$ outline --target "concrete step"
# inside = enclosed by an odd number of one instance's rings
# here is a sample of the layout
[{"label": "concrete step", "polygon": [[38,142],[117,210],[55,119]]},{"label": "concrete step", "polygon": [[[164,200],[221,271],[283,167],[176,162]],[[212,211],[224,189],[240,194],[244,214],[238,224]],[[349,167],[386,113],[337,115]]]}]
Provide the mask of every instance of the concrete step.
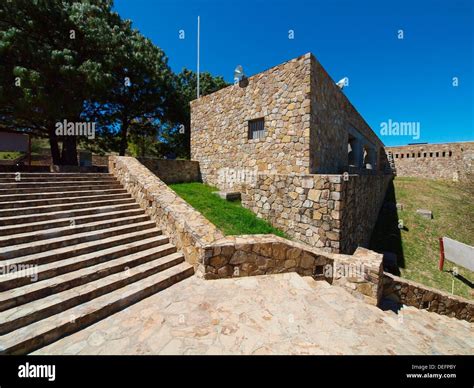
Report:
[{"label": "concrete step", "polygon": [[[97,177],[114,177],[114,175],[109,173],[55,173],[45,172],[37,173],[23,172],[19,172],[20,177],[26,177],[30,178],[39,177],[92,177],[90,178]],[[18,176],[18,172],[0,172],[0,178],[14,178]]]},{"label": "concrete step", "polygon": [[33,177],[22,175],[15,177],[0,177],[0,183],[28,183],[35,182],[39,183],[72,182],[95,181],[104,181],[102,182],[116,181],[115,177],[110,175],[102,176],[83,176],[79,174],[79,175],[75,177],[67,176],[51,176],[39,177],[37,176]]},{"label": "concrete step", "polygon": [[51,198],[31,200],[22,200],[8,201],[2,202],[0,197],[0,209],[18,209],[30,207],[38,207],[54,205],[65,204],[77,203],[84,202],[90,202],[106,200],[119,199],[131,198],[130,194],[126,193],[121,193],[117,194],[102,194],[79,196],[72,196],[66,195],[60,198]]},{"label": "concrete step", "polygon": [[110,274],[109,275],[65,290],[57,293],[34,300],[25,305],[11,308],[0,313],[0,335],[6,334],[14,330],[63,311],[75,306],[86,302],[105,294],[154,274],[178,264],[184,261],[182,253],[172,253],[172,254],[149,261],[133,267],[128,267],[121,271]]},{"label": "concrete step", "polygon": [[[18,235],[48,229],[58,228],[67,226],[71,228],[72,218],[63,218],[61,219],[52,219],[44,221],[5,226],[0,229],[0,236]],[[136,216],[144,214],[140,208],[134,208],[136,209],[117,211],[112,210],[108,212],[82,216],[74,218],[74,223],[76,226],[88,223],[109,220],[113,220],[117,218],[123,218]],[[114,210],[114,207],[109,208]]]},{"label": "concrete step", "polygon": [[62,198],[66,196],[73,197],[82,197],[99,195],[104,194],[106,195],[111,194],[120,194],[127,193],[126,189],[122,189],[99,190],[72,191],[68,192],[60,192],[42,193],[20,194],[0,195],[0,202],[19,201],[27,201],[49,199]]},{"label": "concrete step", "polygon": [[141,211],[141,214],[134,216],[103,220],[80,224],[75,224],[72,227],[70,223],[63,227],[44,229],[39,231],[22,233],[5,236],[0,242],[0,247],[6,247],[20,244],[24,244],[33,241],[38,241],[57,238],[63,236],[88,232],[124,225],[128,225],[138,223],[149,221],[149,217]]},{"label": "concrete step", "polygon": [[[106,258],[111,260],[103,261],[98,261],[94,265],[82,268],[54,277],[49,278],[12,289],[6,291],[0,292],[0,311],[4,311],[13,307],[28,303],[34,300],[48,296],[101,278],[136,266],[158,258],[176,253],[176,247],[169,243],[167,243],[125,255],[119,255],[116,259],[110,253]],[[150,246],[144,244],[140,245],[136,244],[138,248]],[[79,257],[78,261],[86,261]],[[180,258],[184,260],[180,253]]]},{"label": "concrete step", "polygon": [[73,250],[69,247],[56,249],[38,254],[7,260],[0,262],[4,270],[4,274],[0,276],[0,292],[29,284],[100,263],[109,260],[170,243],[169,238],[161,235],[161,231],[157,229],[149,229],[149,230],[126,234],[105,239],[90,243],[77,244]]},{"label": "concrete step", "polygon": [[15,209],[0,209],[0,220],[2,218],[16,216],[21,216],[33,214],[50,213],[68,210],[80,209],[84,209],[92,207],[105,206],[124,204],[135,203],[134,199],[128,196],[127,198],[117,199],[108,199],[74,203],[38,206],[26,207]]},{"label": "concrete step", "polygon": [[79,330],[119,311],[132,304],[193,275],[194,271],[192,266],[184,262],[165,270],[143,278],[137,281],[66,310],[20,328],[0,337],[1,354],[25,354],[51,343],[64,336]]},{"label": "concrete step", "polygon": [[66,186],[62,186],[58,187],[54,186],[50,187],[45,187],[37,186],[39,187],[21,188],[0,188],[0,195],[5,195],[20,194],[18,195],[31,194],[56,193],[70,191],[77,191],[96,190],[103,191],[101,190],[120,189],[124,188],[117,182],[112,183],[100,183],[96,185],[83,185],[73,184]]},{"label": "concrete step", "polygon": [[39,190],[47,188],[62,189],[62,187],[67,187],[72,185],[80,187],[82,186],[91,187],[103,185],[119,185],[118,181],[111,179],[106,180],[102,180],[66,181],[42,182],[18,182],[0,183],[0,194],[1,190],[20,189],[26,189],[33,188]]},{"label": "concrete step", "polygon": [[73,235],[35,241],[14,245],[12,245],[0,248],[0,260],[5,260],[22,257],[23,256],[36,254],[63,247],[69,247],[83,243],[100,240],[119,235],[141,231],[148,229],[156,228],[156,224],[152,221],[148,219],[147,221],[143,222],[106,228],[89,232],[78,233]]},{"label": "concrete step", "polygon": [[80,216],[90,215],[94,215],[102,213],[107,213],[115,211],[121,211],[135,209],[140,209],[139,204],[135,203],[129,203],[117,205],[91,207],[84,209],[77,209],[46,213],[38,213],[21,216],[16,216],[0,218],[0,226],[15,225],[51,220],[67,218],[74,219]]}]

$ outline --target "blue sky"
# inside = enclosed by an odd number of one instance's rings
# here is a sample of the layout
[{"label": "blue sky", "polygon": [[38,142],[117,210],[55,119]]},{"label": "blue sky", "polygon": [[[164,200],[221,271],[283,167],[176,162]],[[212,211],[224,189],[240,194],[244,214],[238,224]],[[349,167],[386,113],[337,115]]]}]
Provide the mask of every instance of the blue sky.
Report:
[{"label": "blue sky", "polygon": [[[196,71],[196,17],[201,16],[201,70],[220,75],[231,83],[235,66],[241,63],[248,77],[297,56],[310,52],[314,54],[336,82],[347,75],[350,84],[343,91],[386,145],[397,145],[415,142],[441,142],[474,140],[473,66],[474,6],[472,0],[401,0],[395,1],[303,0],[247,1],[187,0],[115,0],[115,8],[123,18],[131,19],[139,30],[165,51],[172,69],[178,73],[184,66]],[[381,123],[389,121],[397,122],[420,122],[420,138],[415,140],[412,136],[380,136]],[[179,30],[185,30],[185,39],[179,39]],[[288,39],[288,30],[294,30],[294,39]],[[403,30],[404,39],[397,39],[399,29]],[[453,87],[453,77],[458,77],[458,87]]]}]

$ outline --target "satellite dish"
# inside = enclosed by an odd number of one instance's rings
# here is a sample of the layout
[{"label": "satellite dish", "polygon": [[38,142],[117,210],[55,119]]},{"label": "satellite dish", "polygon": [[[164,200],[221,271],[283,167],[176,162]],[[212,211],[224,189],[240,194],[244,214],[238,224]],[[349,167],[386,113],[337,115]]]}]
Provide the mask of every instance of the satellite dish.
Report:
[{"label": "satellite dish", "polygon": [[245,77],[243,69],[244,68],[240,65],[239,65],[235,68],[234,73],[234,80],[238,81],[242,80],[243,77]]},{"label": "satellite dish", "polygon": [[346,86],[348,85],[348,79],[349,78],[345,77],[344,78],[337,82],[336,84],[341,90]]}]

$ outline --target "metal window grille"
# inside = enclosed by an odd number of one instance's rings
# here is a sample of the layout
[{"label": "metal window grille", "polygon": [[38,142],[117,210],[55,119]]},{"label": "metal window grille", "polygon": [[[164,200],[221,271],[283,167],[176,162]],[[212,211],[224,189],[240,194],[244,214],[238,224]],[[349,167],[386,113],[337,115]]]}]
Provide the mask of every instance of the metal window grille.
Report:
[{"label": "metal window grille", "polygon": [[258,118],[260,119],[256,119],[248,121],[248,138],[251,139],[261,139],[265,137],[265,130],[264,119],[262,118]]}]

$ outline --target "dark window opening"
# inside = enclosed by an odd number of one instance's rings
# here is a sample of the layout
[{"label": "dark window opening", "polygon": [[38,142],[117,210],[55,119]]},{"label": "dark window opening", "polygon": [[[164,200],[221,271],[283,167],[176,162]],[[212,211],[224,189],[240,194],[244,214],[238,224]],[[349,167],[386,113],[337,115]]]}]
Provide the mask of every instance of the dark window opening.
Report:
[{"label": "dark window opening", "polygon": [[349,134],[348,141],[348,165],[351,166],[356,166],[357,162],[356,154],[357,152],[357,139],[353,136]]},{"label": "dark window opening", "polygon": [[248,139],[260,139],[265,138],[266,134],[264,120],[264,118],[257,118],[259,119],[249,120],[248,123]]}]

